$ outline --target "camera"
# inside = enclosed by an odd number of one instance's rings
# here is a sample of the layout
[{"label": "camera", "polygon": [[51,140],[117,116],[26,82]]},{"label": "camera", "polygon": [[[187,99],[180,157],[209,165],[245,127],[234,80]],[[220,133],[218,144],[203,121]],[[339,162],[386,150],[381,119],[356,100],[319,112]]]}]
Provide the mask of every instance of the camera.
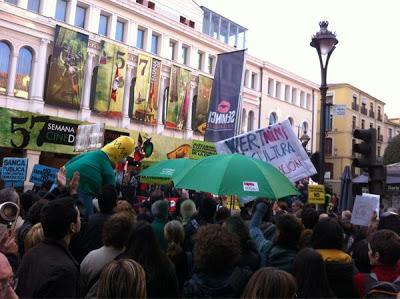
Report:
[{"label": "camera", "polygon": [[17,218],[19,214],[19,209],[18,205],[12,202],[5,202],[1,204],[0,205],[0,222],[4,224],[11,225]]}]

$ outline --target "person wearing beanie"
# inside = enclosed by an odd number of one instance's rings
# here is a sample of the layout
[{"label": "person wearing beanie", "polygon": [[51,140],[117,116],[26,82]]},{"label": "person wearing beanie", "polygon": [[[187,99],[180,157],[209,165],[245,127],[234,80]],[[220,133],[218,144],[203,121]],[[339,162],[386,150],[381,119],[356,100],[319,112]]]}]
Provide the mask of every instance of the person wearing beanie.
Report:
[{"label": "person wearing beanie", "polygon": [[74,173],[77,172],[80,174],[80,179],[78,189],[79,194],[85,206],[85,217],[88,218],[93,212],[93,207],[92,200],[100,191],[104,185],[116,185],[116,179],[114,169],[117,163],[122,161],[128,157],[133,152],[135,143],[133,139],[127,136],[121,136],[103,147],[102,149],[85,153],[75,157],[66,164],[67,179],[71,179]]},{"label": "person wearing beanie", "polygon": [[169,204],[167,201],[163,200],[159,200],[155,202],[154,202],[151,207],[151,211],[154,218],[154,219],[151,225],[152,228],[159,241],[160,247],[164,252],[167,248],[167,242],[164,237],[164,227],[168,221],[168,212]]}]

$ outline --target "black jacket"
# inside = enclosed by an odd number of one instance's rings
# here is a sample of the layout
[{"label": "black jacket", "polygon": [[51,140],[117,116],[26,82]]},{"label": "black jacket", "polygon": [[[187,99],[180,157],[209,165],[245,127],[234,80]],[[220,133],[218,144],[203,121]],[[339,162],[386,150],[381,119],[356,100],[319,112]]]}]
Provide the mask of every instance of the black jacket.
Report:
[{"label": "black jacket", "polygon": [[236,267],[233,271],[219,277],[212,277],[200,272],[193,275],[191,279],[184,284],[183,293],[183,298],[239,298],[243,291],[252,273],[250,270]]},{"label": "black jacket", "polygon": [[20,298],[73,298],[77,297],[77,293],[79,280],[79,266],[69,251],[66,245],[63,241],[59,241],[46,239],[39,244],[28,251],[24,256],[21,263],[18,274],[18,283],[16,291]]},{"label": "black jacket", "polygon": [[358,294],[354,286],[353,279],[354,275],[358,272],[357,268],[355,267],[353,263],[345,263],[329,261],[325,261],[326,270],[330,286],[336,298],[359,298]]}]

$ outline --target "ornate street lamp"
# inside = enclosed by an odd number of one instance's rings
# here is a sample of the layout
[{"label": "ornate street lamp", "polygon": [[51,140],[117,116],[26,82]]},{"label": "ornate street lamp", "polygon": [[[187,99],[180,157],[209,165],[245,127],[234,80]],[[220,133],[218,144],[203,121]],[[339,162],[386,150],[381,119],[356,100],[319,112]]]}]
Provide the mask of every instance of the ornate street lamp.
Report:
[{"label": "ornate street lamp", "polygon": [[336,46],[338,42],[336,37],[336,33],[333,33],[327,29],[328,25],[328,21],[322,21],[319,23],[320,31],[315,34],[312,38],[310,45],[316,49],[318,54],[320,64],[321,74],[321,83],[320,87],[321,99],[320,122],[319,150],[319,158],[318,181],[319,184],[324,184],[325,164],[325,145],[326,123],[326,117],[327,113],[326,108],[326,98],[328,87],[326,77],[327,79],[327,70],[328,64],[330,57]]}]

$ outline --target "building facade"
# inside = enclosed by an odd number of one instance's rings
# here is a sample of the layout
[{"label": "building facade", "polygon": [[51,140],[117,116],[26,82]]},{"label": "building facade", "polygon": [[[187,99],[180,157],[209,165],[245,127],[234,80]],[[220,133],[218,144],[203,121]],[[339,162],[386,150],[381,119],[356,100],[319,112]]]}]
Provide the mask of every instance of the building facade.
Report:
[{"label": "building facade", "polygon": [[[195,103],[197,98],[200,77],[212,79],[218,54],[244,48],[246,44],[246,28],[205,8],[199,7],[194,1],[162,0],[153,1],[139,0],[0,0],[0,107],[10,110],[8,114],[12,115],[19,111],[80,122],[103,123],[118,131],[134,130],[148,135],[176,138],[183,140],[202,140],[203,136],[192,123],[196,116]],[[242,132],[269,125],[288,118],[299,136],[305,133],[312,138],[307,147],[311,152],[315,146],[314,98],[317,88],[316,84],[269,63],[247,54],[241,110]],[[49,76],[58,26],[88,37],[81,87],[75,108],[49,103],[46,97],[50,80],[58,80]],[[126,75],[123,79],[123,96],[120,100],[121,110],[117,117],[100,113],[93,108],[93,95],[98,79],[99,69],[106,59],[104,44],[126,51],[123,71]],[[158,91],[154,97],[157,113],[143,113],[154,122],[150,125],[135,119],[131,112],[137,84],[139,60],[143,55],[161,63]],[[184,115],[184,125],[178,128],[168,128],[166,118],[167,104],[172,80],[171,75],[173,68],[184,70],[189,76],[187,111]],[[60,166],[71,157],[71,153],[66,153],[56,147],[54,152],[16,146],[4,150],[2,155],[24,156],[29,158],[28,178],[34,164],[40,163],[51,166]],[[11,132],[22,135],[27,129],[12,125]],[[68,71],[73,72],[75,66],[64,59]],[[65,40],[63,46],[68,49],[73,42]],[[121,78],[117,68],[114,81]],[[73,89],[77,84],[71,79],[70,83]],[[109,106],[115,105],[110,101]]]},{"label": "building facade", "polygon": [[[352,159],[356,157],[353,151],[353,144],[357,142],[353,137],[353,131],[356,129],[363,129],[376,128],[377,132],[377,146],[376,150],[378,158],[382,158],[385,150],[386,144],[384,136],[386,129],[384,115],[384,102],[349,84],[345,83],[341,84],[330,84],[327,96],[327,102],[333,105],[343,105],[346,107],[344,115],[335,115],[331,112],[325,142],[325,149],[326,171],[325,177],[328,184],[330,184],[336,192],[339,192],[340,186],[340,178],[345,166],[352,166]],[[351,167],[353,176],[360,175],[360,169]],[[319,126],[317,132],[319,135]]]}]

